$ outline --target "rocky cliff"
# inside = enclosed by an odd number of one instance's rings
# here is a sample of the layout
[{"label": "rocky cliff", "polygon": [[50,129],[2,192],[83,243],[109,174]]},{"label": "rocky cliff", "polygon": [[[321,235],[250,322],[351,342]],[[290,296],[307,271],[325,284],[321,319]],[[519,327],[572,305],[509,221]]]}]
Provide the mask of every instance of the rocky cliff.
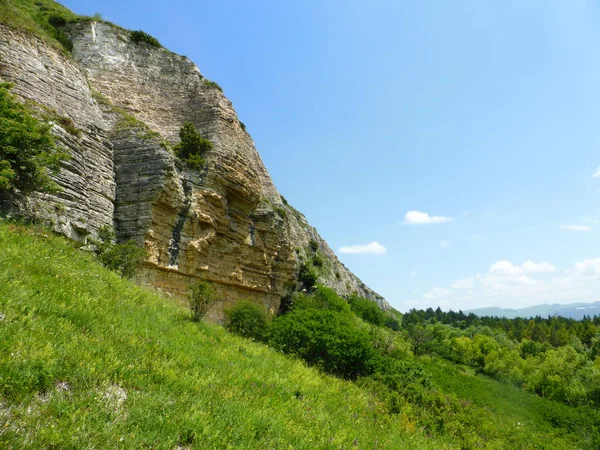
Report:
[{"label": "rocky cliff", "polygon": [[[74,48],[69,55],[42,39],[7,25],[0,25],[0,80],[14,82],[14,94],[35,107],[52,111],[57,120],[53,127],[58,141],[72,156],[55,179],[63,190],[56,195],[36,194],[13,202],[20,213],[50,221],[57,230],[83,243],[103,225],[114,226],[120,240],[134,239],[149,251],[143,278],[149,284],[176,295],[183,295],[192,279],[205,279],[216,283],[226,304],[241,298],[256,299],[276,312],[282,300],[299,288],[298,273],[303,262],[315,261],[320,283],[331,287],[344,296],[355,292],[378,303],[384,310],[389,307],[385,300],[366,286],[343,265],[303,215],[287,204],[277,191],[249,135],[239,121],[231,103],[215,85],[204,78],[198,68],[188,59],[161,48],[132,40],[130,32],[105,22],[83,21],[65,26]],[[205,168],[199,172],[184,167],[170,149],[178,140],[179,127],[188,120],[215,145],[207,154]]]}]

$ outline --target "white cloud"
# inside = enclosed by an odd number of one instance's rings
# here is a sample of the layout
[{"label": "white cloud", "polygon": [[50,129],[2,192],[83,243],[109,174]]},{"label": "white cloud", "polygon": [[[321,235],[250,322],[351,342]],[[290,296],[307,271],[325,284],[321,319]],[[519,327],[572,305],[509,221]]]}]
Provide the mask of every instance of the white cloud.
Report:
[{"label": "white cloud", "polygon": [[575,231],[588,231],[592,230],[592,228],[586,225],[565,225],[560,228],[564,230]]},{"label": "white cloud", "polygon": [[424,224],[445,223],[455,220],[451,217],[439,216],[431,216],[427,213],[416,211],[410,211],[405,214],[405,219],[402,224],[409,224],[411,225]]},{"label": "white cloud", "polygon": [[434,300],[449,296],[452,292],[450,290],[443,288],[434,288],[427,292],[423,295],[423,298],[429,300]]},{"label": "white cloud", "polygon": [[339,249],[339,253],[358,254],[371,254],[382,255],[386,252],[386,248],[382,245],[375,241],[365,245],[358,245],[344,246]]},{"label": "white cloud", "polygon": [[506,276],[515,276],[523,274],[523,269],[521,267],[513,265],[510,261],[502,260],[493,264],[490,268],[488,272],[493,275]]},{"label": "white cloud", "polygon": [[600,166],[594,174],[593,177],[598,178],[600,178]]},{"label": "white cloud", "polygon": [[412,276],[416,276],[417,275],[417,271],[415,270],[411,271],[409,274],[412,278]]},{"label": "white cloud", "polygon": [[440,240],[439,242],[439,246],[443,248],[446,247],[450,246],[450,243],[444,240]]},{"label": "white cloud", "polygon": [[587,302],[600,301],[600,257],[582,260],[574,263],[568,269],[559,271],[557,267],[547,262],[527,261],[521,264],[515,264],[506,260],[500,260],[491,265],[487,273],[457,280],[447,288],[437,287],[425,293],[417,303],[419,308],[435,307],[439,306],[443,309],[472,309],[485,306],[497,306],[507,308],[520,308],[540,304]]},{"label": "white cloud", "polygon": [[467,277],[469,278],[461,279],[456,281],[452,284],[452,288],[457,289],[472,289],[474,285],[474,281],[473,277]]},{"label": "white cloud", "polygon": [[532,261],[526,261],[521,267],[525,273],[547,273],[556,271],[556,267],[548,262],[535,263]]},{"label": "white cloud", "polygon": [[487,272],[492,275],[505,276],[511,277],[512,276],[517,276],[525,274],[542,273],[555,272],[557,267],[547,262],[536,263],[530,260],[525,262],[521,265],[513,265],[510,261],[502,260],[493,264]]},{"label": "white cloud", "polygon": [[600,275],[600,257],[595,259],[587,259],[580,262],[575,262],[575,271],[580,274],[585,275]]}]

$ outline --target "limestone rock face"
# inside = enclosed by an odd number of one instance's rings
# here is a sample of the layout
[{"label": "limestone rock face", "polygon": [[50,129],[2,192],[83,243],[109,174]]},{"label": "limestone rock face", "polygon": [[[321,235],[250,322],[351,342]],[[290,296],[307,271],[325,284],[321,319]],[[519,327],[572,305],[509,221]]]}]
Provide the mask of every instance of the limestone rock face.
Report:
[{"label": "limestone rock face", "polygon": [[17,212],[38,217],[53,222],[57,230],[74,239],[82,241],[90,234],[95,234],[102,225],[113,225],[115,187],[112,144],[107,138],[107,130],[100,110],[92,98],[85,71],[61,53],[40,40],[12,30],[0,24],[0,79],[14,83],[13,92],[36,108],[51,112],[53,116],[70,119],[80,135],[72,135],[58,123],[54,123],[53,130],[59,143],[68,149],[71,159],[64,164],[64,168],[55,179],[63,191],[56,196],[37,194],[21,199],[13,205]]},{"label": "limestone rock face", "polygon": [[[260,301],[275,312],[283,299],[301,286],[297,281],[300,265],[305,261],[318,259],[319,281],[346,296],[355,292],[378,303],[384,309],[390,308],[385,300],[366,286],[339,261],[333,252],[301,214],[283,201],[266,170],[250,136],[241,125],[231,103],[220,90],[209,83],[190,60],[163,49],[131,41],[129,32],[102,22],[81,22],[70,26],[68,30],[74,44],[73,57],[69,59],[37,39],[0,26],[0,79],[15,82],[14,92],[24,99],[55,109],[58,115],[70,118],[81,131],[80,136],[72,136],[57,125],[55,131],[61,144],[68,148],[72,156],[57,178],[64,191],[56,196],[37,194],[17,202],[20,209],[53,222],[58,230],[80,241],[96,233],[101,225],[114,225],[120,240],[134,239],[149,251],[143,278],[149,284],[183,297],[191,281],[201,279],[213,281],[220,290],[225,304],[244,298]],[[188,120],[215,146],[207,153],[205,167],[200,173],[187,169],[174,157],[168,146],[178,143],[178,129]]]}]

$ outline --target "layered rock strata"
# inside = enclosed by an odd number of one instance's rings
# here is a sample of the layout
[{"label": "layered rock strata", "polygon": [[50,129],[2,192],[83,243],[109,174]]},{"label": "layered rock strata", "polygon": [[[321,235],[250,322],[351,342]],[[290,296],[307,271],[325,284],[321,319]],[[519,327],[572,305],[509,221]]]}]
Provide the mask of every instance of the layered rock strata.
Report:
[{"label": "layered rock strata", "polygon": [[[74,136],[58,124],[53,128],[60,142],[72,156],[56,179],[63,190],[57,196],[36,194],[17,202],[21,212],[52,221],[58,231],[83,242],[103,225],[114,225],[120,240],[134,239],[149,251],[143,278],[147,283],[179,296],[184,296],[191,281],[199,279],[213,280],[226,304],[244,297],[260,301],[273,311],[277,311],[281,301],[301,286],[297,281],[300,264],[317,256],[324,261],[319,268],[319,281],[346,296],[355,292],[378,303],[384,309],[390,308],[385,300],[366,286],[340,262],[327,244],[301,214],[287,204],[277,191],[249,135],[239,121],[231,103],[220,90],[202,76],[199,70],[190,60],[163,49],[132,41],[129,32],[103,22],[82,22],[68,26],[74,46],[72,57],[67,57],[44,42],[0,25],[0,79],[15,82],[14,92],[21,98],[72,120],[79,132]],[[178,130],[184,122],[191,122],[215,146],[207,153],[205,166],[201,173],[187,169],[174,156],[169,147],[178,142]]]}]

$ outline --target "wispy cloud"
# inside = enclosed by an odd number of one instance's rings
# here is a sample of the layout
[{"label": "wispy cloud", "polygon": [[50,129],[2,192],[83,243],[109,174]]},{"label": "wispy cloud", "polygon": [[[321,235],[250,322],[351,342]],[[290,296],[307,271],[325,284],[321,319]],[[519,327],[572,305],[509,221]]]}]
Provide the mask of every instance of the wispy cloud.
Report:
[{"label": "wispy cloud", "polygon": [[443,288],[434,288],[427,292],[423,295],[423,298],[429,300],[434,300],[445,297],[449,296],[452,292],[450,290]]},{"label": "wispy cloud", "polygon": [[600,178],[600,166],[594,174],[593,177],[596,178]]},{"label": "wispy cloud", "polygon": [[471,289],[474,285],[474,281],[473,277],[469,277],[467,278],[455,281],[452,285],[452,288],[457,289]]},{"label": "wispy cloud", "polygon": [[587,259],[580,262],[576,262],[574,268],[575,266],[575,271],[581,274],[586,275],[586,274],[591,275],[600,275],[600,257],[595,259]]},{"label": "wispy cloud", "polygon": [[579,232],[582,231],[589,231],[593,229],[589,226],[585,225],[565,225],[561,227],[561,229],[566,230]]},{"label": "wispy cloud", "polygon": [[450,246],[450,243],[444,240],[440,240],[439,242],[439,246],[443,248]]},{"label": "wispy cloud", "polygon": [[576,301],[589,302],[599,300],[598,295],[600,291],[600,257],[577,261],[563,271],[548,262],[536,262],[529,260],[519,265],[507,260],[500,260],[491,265],[485,274],[459,279],[447,287],[436,287],[428,291],[416,302],[420,308],[435,307],[458,309],[470,309],[485,306],[498,306],[516,308],[545,303],[571,303]]},{"label": "wispy cloud", "polygon": [[386,252],[386,248],[382,245],[375,241],[364,245],[360,245],[342,246],[339,250],[340,253],[355,254],[371,254],[382,255]]},{"label": "wispy cloud", "polygon": [[443,223],[450,222],[454,220],[452,217],[440,216],[430,216],[428,213],[416,211],[410,211],[405,214],[405,220],[401,223],[411,225],[428,224]]}]

